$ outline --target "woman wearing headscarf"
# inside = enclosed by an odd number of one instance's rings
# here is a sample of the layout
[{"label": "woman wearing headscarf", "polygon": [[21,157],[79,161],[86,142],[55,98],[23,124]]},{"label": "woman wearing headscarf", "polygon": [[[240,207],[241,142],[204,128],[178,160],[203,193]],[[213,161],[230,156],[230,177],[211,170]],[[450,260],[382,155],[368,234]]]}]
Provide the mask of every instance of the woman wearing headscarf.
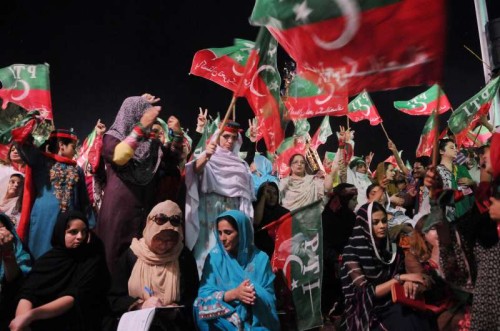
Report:
[{"label": "woman wearing headscarf", "polygon": [[251,174],[247,163],[238,156],[242,141],[239,124],[235,122],[228,122],[221,130],[219,141],[215,141],[219,134],[218,129],[214,134],[211,141],[206,147],[205,151],[197,158],[186,165],[186,246],[191,249],[196,260],[200,278],[203,268],[204,262],[210,251],[216,244],[216,238],[214,234],[215,224],[214,220],[221,212],[231,209],[240,210],[253,219],[254,212],[252,202],[255,198]]},{"label": "woman wearing headscarf", "polygon": [[33,257],[37,259],[51,249],[51,239],[55,223],[60,213],[69,210],[78,210],[85,214],[91,228],[95,227],[95,216],[88,196],[83,169],[79,167],[74,159],[78,138],[71,130],[57,129],[50,133],[47,143],[47,152],[41,150],[27,140],[18,142],[17,147],[20,155],[26,163],[28,168],[26,177],[25,194],[23,198],[23,208],[21,217],[17,227],[17,231],[22,240],[26,242]]},{"label": "woman wearing headscarf", "polygon": [[192,328],[192,305],[198,291],[199,281],[195,260],[191,253],[183,244],[182,213],[178,205],[168,200],[156,205],[150,213],[141,239],[134,238],[130,247],[119,260],[113,278],[112,286],[108,297],[114,317],[118,318],[125,312],[143,308],[179,305],[185,306],[175,314],[176,324],[179,328],[182,324],[186,330]]},{"label": "woman wearing headscarf", "polygon": [[250,219],[240,211],[232,210],[220,214],[216,221],[217,226],[215,230],[217,238],[217,243],[210,253],[205,263],[200,287],[197,298],[194,304],[194,314],[199,330],[279,330],[279,321],[276,313],[274,289],[273,285],[274,275],[271,270],[268,256],[253,245],[253,231]]},{"label": "woman wearing headscarf", "polygon": [[280,194],[282,199],[281,203],[286,209],[293,210],[305,206],[318,200],[323,199],[324,203],[321,208],[326,204],[326,194],[332,191],[333,176],[337,174],[333,170],[330,174],[325,176],[322,172],[315,175],[310,175],[306,173],[306,166],[307,166],[305,158],[302,154],[295,154],[290,159],[289,163],[291,170],[290,176],[284,178],[279,182]]},{"label": "woman wearing headscarf", "polygon": [[77,211],[67,211],[60,214],[54,227],[51,243],[53,248],[37,260],[19,294],[20,299],[16,312],[16,316],[9,326],[11,330],[24,330],[28,328],[32,330],[101,330],[101,320],[107,304],[105,295],[109,285],[109,275],[106,267],[102,242],[90,232],[87,218],[81,213]]},{"label": "woman wearing headscarf", "polygon": [[15,312],[15,296],[24,278],[31,269],[32,260],[29,254],[24,247],[15,230],[14,225],[6,214],[0,213],[0,330],[7,330],[10,321],[13,317]]},{"label": "woman wearing headscarf", "polygon": [[279,192],[278,185],[274,182],[265,182],[258,188],[257,200],[254,204],[254,215],[255,237],[255,245],[261,250],[268,254],[269,258],[273,256],[275,242],[273,238],[269,235],[267,231],[261,229],[272,222],[277,220],[290,211],[279,204]]},{"label": "woman wearing headscarf", "polygon": [[254,186],[255,194],[257,196],[259,188],[261,187],[261,185],[267,182],[272,182],[276,184],[279,182],[277,177],[272,175],[273,167],[271,161],[262,155],[256,155],[253,159],[253,163],[249,166],[252,173],[252,178]]},{"label": "woman wearing headscarf", "polygon": [[154,205],[154,200],[156,192],[157,175],[162,158],[171,158],[171,162],[178,162],[175,156],[180,155],[180,151],[172,150],[170,155],[164,155],[161,151],[161,141],[153,138],[150,129],[159,114],[161,107],[151,105],[158,100],[147,94],[142,97],[128,97],[123,103],[110,129],[104,134],[102,154],[106,167],[106,183],[97,226],[97,232],[103,239],[106,250],[106,258],[109,269],[113,273],[115,263],[119,256],[128,249],[133,238],[140,237],[147,214]]},{"label": "woman wearing headscarf", "polygon": [[423,319],[409,309],[398,304],[394,304],[391,299],[391,286],[399,282],[404,286],[405,294],[413,299],[423,281],[421,274],[405,274],[402,252],[393,244],[391,245],[388,236],[387,214],[383,206],[376,202],[363,205],[358,211],[354,228],[342,255],[343,265],[341,271],[341,278],[345,300],[345,319],[344,323],[347,330],[361,331],[368,330],[425,330],[429,329],[425,319]]},{"label": "woman wearing headscarf", "polygon": [[18,173],[15,173],[9,176],[7,182],[1,181],[0,184],[0,212],[6,214],[16,226],[20,218],[23,188],[24,182],[24,178],[22,174]]}]

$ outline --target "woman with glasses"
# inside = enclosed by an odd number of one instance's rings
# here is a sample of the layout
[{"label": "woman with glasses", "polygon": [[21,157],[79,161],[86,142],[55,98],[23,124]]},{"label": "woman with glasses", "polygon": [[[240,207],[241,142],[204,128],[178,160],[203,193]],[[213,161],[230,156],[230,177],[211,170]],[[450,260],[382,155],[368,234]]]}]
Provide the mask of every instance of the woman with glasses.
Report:
[{"label": "woman with glasses", "polygon": [[309,204],[322,198],[326,204],[325,198],[327,193],[332,191],[333,178],[336,174],[336,171],[332,171],[329,175],[325,175],[322,171],[313,176],[306,173],[306,166],[307,168],[305,157],[301,154],[296,154],[291,157],[289,165],[291,170],[291,174],[280,181],[280,194],[282,198],[282,206],[290,210],[293,210]]},{"label": "woman with glasses", "polygon": [[192,250],[196,260],[200,278],[203,268],[204,262],[210,251],[216,244],[216,238],[214,234],[216,216],[228,209],[240,210],[252,219],[254,213],[252,203],[255,199],[252,178],[248,164],[238,156],[242,141],[239,124],[235,122],[229,122],[223,127],[219,137],[219,131],[215,132],[205,150],[200,156],[186,165],[186,242],[186,246]]},{"label": "woman with glasses", "polygon": [[112,277],[112,286],[108,296],[111,307],[114,323],[124,312],[147,308],[170,306],[184,306],[176,310],[171,322],[182,330],[191,329],[192,323],[191,315],[193,302],[197,294],[199,283],[195,260],[192,254],[183,244],[182,213],[178,205],[172,201],[168,200],[156,205],[150,213],[141,239],[134,238],[129,248],[120,258]]}]

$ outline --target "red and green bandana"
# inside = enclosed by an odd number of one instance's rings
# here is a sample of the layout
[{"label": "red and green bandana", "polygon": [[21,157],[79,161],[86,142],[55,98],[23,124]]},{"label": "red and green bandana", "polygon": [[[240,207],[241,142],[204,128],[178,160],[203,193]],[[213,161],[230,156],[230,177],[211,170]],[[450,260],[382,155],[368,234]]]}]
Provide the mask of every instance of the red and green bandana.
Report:
[{"label": "red and green bandana", "polygon": [[433,111],[437,110],[438,104],[439,106],[438,114],[442,114],[451,109],[451,105],[446,95],[443,91],[438,84],[434,84],[431,88],[408,101],[394,101],[394,107],[399,110],[410,115],[431,115]]},{"label": "red and green bandana", "polygon": [[359,94],[363,89],[370,91],[393,89],[410,85],[431,84],[441,79],[445,40],[445,0],[380,0],[358,1],[302,0],[257,0],[250,20],[252,24],[267,27],[289,55],[296,61],[299,72],[308,68],[332,72],[347,82],[349,95]]},{"label": "red and green bandana", "polygon": [[369,95],[366,91],[362,91],[360,94],[349,103],[348,108],[349,111],[347,115],[349,119],[355,122],[358,122],[362,120],[369,120],[370,125],[374,126],[380,124],[382,120],[378,112]]},{"label": "red and green bandana", "polygon": [[487,85],[471,98],[465,102],[453,112],[448,121],[448,127],[455,136],[457,147],[461,146],[466,138],[467,132],[477,124],[481,116],[487,114],[491,105],[492,100],[498,91],[500,84],[500,77],[497,77],[489,82]]},{"label": "red and green bandana", "polygon": [[35,65],[15,64],[8,67],[0,69],[0,81],[3,86],[0,90],[0,97],[2,100],[2,109],[6,109],[8,103],[15,103],[29,112],[37,110],[43,119],[53,120],[49,78],[49,64]]},{"label": "red and green bandana", "polygon": [[323,269],[323,240],[321,210],[321,200],[290,212],[265,227],[271,237],[275,238],[275,248],[271,263],[274,272],[282,271],[289,287],[292,292],[293,301],[296,308],[298,330],[307,330],[322,325],[321,298],[322,275]]}]

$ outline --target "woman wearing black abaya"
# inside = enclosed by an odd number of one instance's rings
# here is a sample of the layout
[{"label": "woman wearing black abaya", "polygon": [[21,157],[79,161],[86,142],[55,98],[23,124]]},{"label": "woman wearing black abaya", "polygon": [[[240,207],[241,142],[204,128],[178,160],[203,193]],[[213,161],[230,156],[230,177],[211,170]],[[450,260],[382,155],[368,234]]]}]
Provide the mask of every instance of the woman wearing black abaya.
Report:
[{"label": "woman wearing black abaya", "polygon": [[101,316],[105,311],[106,299],[105,295],[109,286],[109,276],[106,266],[102,242],[96,236],[89,234],[87,218],[79,211],[68,211],[59,215],[54,228],[51,244],[53,248],[37,260],[22,289],[19,296],[20,300],[16,312],[16,316],[10,325],[10,330],[72,330],[101,330]]}]

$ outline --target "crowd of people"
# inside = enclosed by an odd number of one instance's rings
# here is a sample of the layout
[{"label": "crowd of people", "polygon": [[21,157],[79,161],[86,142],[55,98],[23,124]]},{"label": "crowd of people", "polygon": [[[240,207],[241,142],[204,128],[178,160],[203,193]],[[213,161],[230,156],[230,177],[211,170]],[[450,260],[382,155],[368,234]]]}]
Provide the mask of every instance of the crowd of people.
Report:
[{"label": "crowd of people", "polygon": [[495,313],[499,302],[500,264],[500,133],[493,133],[489,141],[481,146],[459,150],[452,136],[440,140],[438,162],[434,167],[429,157],[416,157],[411,168],[401,158],[394,142],[388,141],[388,153],[394,156],[372,168],[372,152],[366,157],[355,157],[353,132],[341,127],[338,133],[338,149],[333,160],[324,157],[323,171],[312,166],[310,157],[298,152],[289,158],[290,174],[282,178],[264,150],[257,151],[257,128],[250,121],[247,157],[241,158],[242,128],[236,121],[224,121],[207,140],[199,154],[193,151],[207,132],[207,111],[201,110],[190,138],[174,115],[164,123],[156,96],[148,94],[126,98],[108,130],[99,120],[95,128],[96,137],[83,162],[77,162],[78,138],[73,131],[55,129],[44,144],[37,147],[29,135],[12,142],[7,159],[0,164],[0,330],[116,330],[121,316],[129,311],[168,306],[175,312],[162,322],[170,330],[294,330],[295,307],[283,271],[270,266],[276,245],[272,233],[262,229],[291,211],[314,204],[322,214],[322,260],[321,308],[324,321],[347,330],[500,330],[500,317]]}]

